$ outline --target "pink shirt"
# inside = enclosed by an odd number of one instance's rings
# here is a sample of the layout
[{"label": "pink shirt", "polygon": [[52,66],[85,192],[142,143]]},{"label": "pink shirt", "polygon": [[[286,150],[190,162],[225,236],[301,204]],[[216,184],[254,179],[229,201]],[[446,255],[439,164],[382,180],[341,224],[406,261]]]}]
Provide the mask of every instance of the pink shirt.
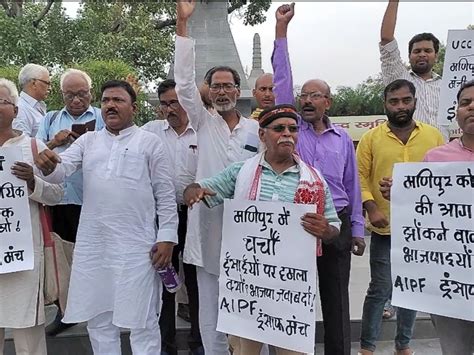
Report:
[{"label": "pink shirt", "polygon": [[427,162],[437,162],[460,161],[474,161],[474,152],[468,148],[464,147],[460,139],[456,139],[448,143],[430,150],[425,154],[424,161]]}]

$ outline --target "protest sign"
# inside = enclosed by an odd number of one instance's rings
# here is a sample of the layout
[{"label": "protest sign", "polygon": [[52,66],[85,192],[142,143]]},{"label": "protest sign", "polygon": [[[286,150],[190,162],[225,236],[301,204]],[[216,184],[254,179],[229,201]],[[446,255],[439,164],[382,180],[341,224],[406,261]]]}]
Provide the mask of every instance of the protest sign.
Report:
[{"label": "protest sign", "polygon": [[444,163],[405,163],[395,164],[391,194],[391,264],[393,288],[392,304],[406,308],[466,320],[474,320],[474,206],[474,168],[471,162],[460,162]]},{"label": "protest sign", "polygon": [[223,234],[220,265],[218,330],[230,334],[291,350],[308,353],[314,352],[315,332],[316,262],[316,238],[305,232],[301,225],[301,217],[307,212],[315,212],[315,205],[302,205],[289,203],[236,200],[225,200]]},{"label": "protest sign", "polygon": [[474,30],[449,30],[448,33],[442,79],[438,116],[438,124],[450,126],[450,131],[456,131],[458,128],[455,118],[455,114],[457,102],[456,96],[462,84],[474,79]]},{"label": "protest sign", "polygon": [[33,269],[34,261],[34,255],[30,212],[27,186],[25,181],[19,179],[11,174],[11,167],[15,161],[22,161],[23,158],[21,148],[13,147],[7,147],[5,148],[0,148],[0,274]]}]

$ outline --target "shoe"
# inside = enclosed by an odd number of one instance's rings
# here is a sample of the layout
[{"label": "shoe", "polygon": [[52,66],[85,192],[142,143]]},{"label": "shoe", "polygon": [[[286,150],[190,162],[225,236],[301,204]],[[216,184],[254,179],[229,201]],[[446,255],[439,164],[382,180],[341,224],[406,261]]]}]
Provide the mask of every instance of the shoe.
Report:
[{"label": "shoe", "polygon": [[205,355],[204,347],[200,346],[199,347],[189,351],[189,355]]},{"label": "shoe", "polygon": [[61,317],[56,317],[54,321],[46,327],[45,332],[47,336],[49,336],[53,337],[70,328],[76,325],[78,323],[65,323],[61,322]]},{"label": "shoe", "polygon": [[179,317],[187,322],[190,322],[191,319],[190,318],[189,306],[188,304],[178,303],[178,308],[177,313],[178,317]]}]

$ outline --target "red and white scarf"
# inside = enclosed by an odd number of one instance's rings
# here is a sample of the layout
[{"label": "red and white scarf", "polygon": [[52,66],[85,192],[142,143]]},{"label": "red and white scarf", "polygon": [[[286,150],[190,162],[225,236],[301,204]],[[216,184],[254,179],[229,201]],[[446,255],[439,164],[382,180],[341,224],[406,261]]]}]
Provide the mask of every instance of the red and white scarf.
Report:
[{"label": "red and white scarf", "polygon": [[[293,157],[299,168],[300,174],[300,178],[298,186],[296,190],[293,202],[299,204],[311,204],[315,205],[315,209],[317,214],[323,215],[325,208],[325,194],[323,181],[317,170],[303,162],[295,153]],[[259,200],[261,186],[262,164],[265,152],[263,152],[245,161],[237,177],[234,194],[234,198],[248,200]],[[317,239],[317,256],[322,255],[321,241]]]}]

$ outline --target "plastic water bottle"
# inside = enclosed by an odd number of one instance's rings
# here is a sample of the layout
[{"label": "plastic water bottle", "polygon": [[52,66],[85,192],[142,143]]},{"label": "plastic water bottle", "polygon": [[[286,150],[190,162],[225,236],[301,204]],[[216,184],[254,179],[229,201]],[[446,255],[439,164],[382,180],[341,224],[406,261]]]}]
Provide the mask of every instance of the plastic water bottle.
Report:
[{"label": "plastic water bottle", "polygon": [[175,269],[172,265],[168,266],[157,270],[157,272],[160,276],[163,283],[168,292],[173,293],[174,293],[180,289],[182,285],[182,281],[177,273]]}]

